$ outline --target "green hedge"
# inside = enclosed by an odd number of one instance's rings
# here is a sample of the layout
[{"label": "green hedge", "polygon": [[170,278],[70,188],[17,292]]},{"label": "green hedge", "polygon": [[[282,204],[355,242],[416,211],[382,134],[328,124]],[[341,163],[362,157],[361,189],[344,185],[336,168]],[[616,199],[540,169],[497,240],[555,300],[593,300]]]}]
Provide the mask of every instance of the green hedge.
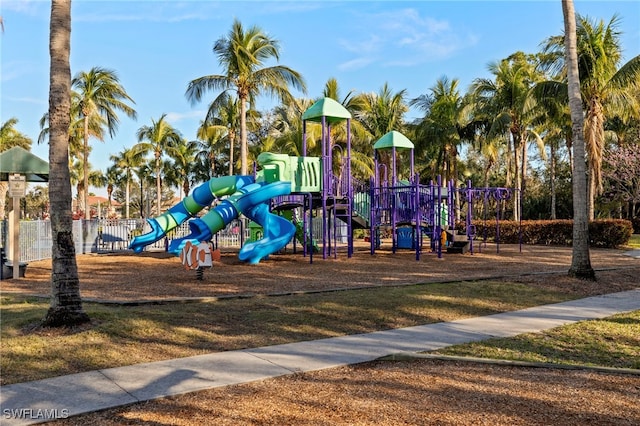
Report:
[{"label": "green hedge", "polygon": [[[474,221],[476,240],[482,240],[486,238],[490,241],[496,241],[496,235],[499,231],[499,242],[507,244],[517,244],[521,242],[525,244],[554,245],[571,246],[573,235],[573,220],[524,221],[520,222],[510,221],[500,221],[498,228],[495,221]],[[601,248],[615,248],[627,245],[633,232],[632,224],[629,220],[605,219],[590,221],[589,228],[590,246]]]}]

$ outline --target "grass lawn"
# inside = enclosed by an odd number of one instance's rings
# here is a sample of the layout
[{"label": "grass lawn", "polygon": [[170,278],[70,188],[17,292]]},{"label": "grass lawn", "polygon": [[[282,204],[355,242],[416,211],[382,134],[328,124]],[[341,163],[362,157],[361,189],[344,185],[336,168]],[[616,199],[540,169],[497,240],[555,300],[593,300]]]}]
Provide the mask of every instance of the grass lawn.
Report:
[{"label": "grass lawn", "polygon": [[2,313],[0,364],[2,371],[2,384],[28,381],[78,372],[220,351],[235,350],[382,330],[491,314],[568,300],[576,296],[517,283],[490,281],[476,281],[442,284],[434,284],[271,297],[242,298],[203,303],[161,304],[133,306],[119,306],[84,303],[85,308],[92,319],[91,325],[74,330],[37,329],[37,324],[43,318],[49,303],[41,299],[4,295],[0,298]]},{"label": "grass lawn", "polygon": [[633,234],[630,239],[628,245],[630,247],[636,249],[640,249],[640,234]]},{"label": "grass lawn", "polygon": [[[266,296],[195,303],[119,306],[85,303],[85,308],[92,319],[92,324],[73,330],[38,329],[37,325],[49,304],[41,299],[4,294],[0,299],[2,311],[0,362],[3,385],[92,370],[220,351],[234,350],[382,330],[491,314],[572,299],[576,296],[522,284],[487,280],[481,281],[344,291],[271,297]],[[496,339],[449,349],[441,353],[531,361],[564,362],[634,368],[640,368],[640,336],[637,332],[640,311],[631,314],[564,327],[541,334],[524,335],[511,339]]]},{"label": "grass lawn", "polygon": [[600,366],[620,368],[640,369],[640,310],[597,320],[584,321],[538,333],[528,333],[510,338],[499,338],[462,345],[452,346],[436,352],[439,354],[510,360],[518,361],[578,365],[583,366]]}]

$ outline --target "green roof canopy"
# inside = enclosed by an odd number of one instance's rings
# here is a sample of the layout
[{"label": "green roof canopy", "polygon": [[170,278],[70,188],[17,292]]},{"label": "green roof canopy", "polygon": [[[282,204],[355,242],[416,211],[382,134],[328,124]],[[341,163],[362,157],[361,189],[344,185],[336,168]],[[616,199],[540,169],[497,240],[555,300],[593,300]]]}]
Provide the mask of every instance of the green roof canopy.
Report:
[{"label": "green roof canopy", "polygon": [[321,122],[323,116],[330,125],[347,119],[351,119],[351,115],[347,109],[339,103],[331,98],[326,97],[319,100],[306,110],[302,116],[302,120],[317,122]]},{"label": "green roof canopy", "polygon": [[390,131],[379,139],[374,145],[373,148],[376,150],[388,148],[413,149],[414,145],[408,138],[399,132],[395,131]]},{"label": "green roof canopy", "polygon": [[27,181],[32,182],[48,182],[49,178],[49,164],[30,152],[18,146],[0,153],[0,181],[9,181],[8,176],[12,174],[18,174],[25,175]]}]

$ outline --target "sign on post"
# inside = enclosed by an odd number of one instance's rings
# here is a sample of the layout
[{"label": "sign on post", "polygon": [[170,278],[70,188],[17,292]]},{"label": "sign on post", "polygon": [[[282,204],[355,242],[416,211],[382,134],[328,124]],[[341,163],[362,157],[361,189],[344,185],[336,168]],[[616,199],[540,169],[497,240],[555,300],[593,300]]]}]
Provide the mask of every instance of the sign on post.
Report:
[{"label": "sign on post", "polygon": [[12,174],[14,175],[9,175],[9,196],[12,198],[20,198],[25,197],[26,193],[26,179],[24,175],[16,174]]}]

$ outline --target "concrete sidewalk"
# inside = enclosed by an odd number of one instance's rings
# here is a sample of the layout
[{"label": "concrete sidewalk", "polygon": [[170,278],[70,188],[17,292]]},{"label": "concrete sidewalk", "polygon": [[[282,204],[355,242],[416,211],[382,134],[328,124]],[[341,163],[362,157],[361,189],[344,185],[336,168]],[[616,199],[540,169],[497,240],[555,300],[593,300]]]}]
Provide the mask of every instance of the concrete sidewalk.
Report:
[{"label": "concrete sidewalk", "polygon": [[0,424],[9,426],[34,424],[57,418],[65,417],[147,400],[223,386],[243,383],[301,372],[311,371],[364,362],[397,353],[430,351],[452,345],[497,337],[507,337],[529,332],[535,332],[583,320],[595,319],[640,309],[640,289],[593,297],[487,316],[407,328],[251,349],[210,354],[94,371],[0,387]]}]

